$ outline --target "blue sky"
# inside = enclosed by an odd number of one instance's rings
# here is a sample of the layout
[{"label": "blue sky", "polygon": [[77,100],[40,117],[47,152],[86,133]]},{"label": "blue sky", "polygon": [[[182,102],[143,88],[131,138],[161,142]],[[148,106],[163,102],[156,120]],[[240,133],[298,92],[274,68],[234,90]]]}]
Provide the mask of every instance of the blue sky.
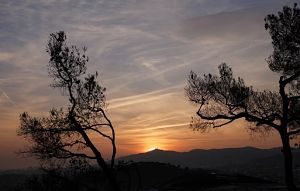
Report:
[{"label": "blue sky", "polygon": [[[243,77],[248,85],[252,85],[259,89],[277,89],[278,76],[270,71],[265,60],[272,52],[271,40],[264,28],[264,17],[268,14],[277,12],[285,5],[290,5],[295,1],[285,0],[140,0],[44,0],[39,1],[29,0],[0,0],[0,124],[0,168],[31,166],[32,160],[19,159],[13,152],[23,147],[24,141],[16,135],[19,114],[24,111],[40,116],[46,115],[50,108],[66,105],[66,101],[59,91],[48,86],[51,81],[47,73],[48,56],[46,52],[46,44],[50,33],[62,30],[66,32],[69,43],[81,47],[86,46],[90,60],[87,66],[90,72],[98,71],[100,75],[99,83],[107,87],[108,114],[116,126],[118,139],[119,155],[144,151],[153,147],[177,150],[189,150],[193,148],[207,148],[236,147],[250,145],[261,147],[270,147],[278,145],[277,136],[273,135],[263,140],[252,138],[245,129],[247,125],[240,121],[230,127],[207,134],[196,133],[191,131],[188,124],[197,108],[188,102],[184,92],[188,73],[192,70],[200,74],[217,72],[217,66],[224,61],[232,67],[235,75]],[[104,147],[103,152],[110,150]]]}]

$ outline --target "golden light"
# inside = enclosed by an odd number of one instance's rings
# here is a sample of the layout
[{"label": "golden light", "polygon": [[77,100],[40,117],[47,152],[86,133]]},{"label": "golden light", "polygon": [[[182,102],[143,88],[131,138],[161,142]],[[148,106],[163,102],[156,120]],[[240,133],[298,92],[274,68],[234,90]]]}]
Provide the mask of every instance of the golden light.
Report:
[{"label": "golden light", "polygon": [[152,151],[156,149],[158,149],[158,147],[151,147],[147,149],[146,148],[146,152],[148,152]]},{"label": "golden light", "polygon": [[143,152],[149,152],[159,148],[161,149],[162,147],[161,143],[159,143],[159,140],[148,140],[144,142],[144,147],[143,145],[144,149],[143,147]]}]

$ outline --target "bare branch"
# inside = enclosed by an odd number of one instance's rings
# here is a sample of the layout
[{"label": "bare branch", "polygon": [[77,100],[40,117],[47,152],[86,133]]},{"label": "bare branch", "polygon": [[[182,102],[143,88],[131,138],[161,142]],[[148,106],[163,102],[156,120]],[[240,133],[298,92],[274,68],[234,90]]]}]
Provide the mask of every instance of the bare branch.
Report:
[{"label": "bare branch", "polygon": [[217,125],[213,125],[213,128],[218,128],[229,124],[233,122],[235,120],[233,119],[230,120],[224,123]]},{"label": "bare branch", "polygon": [[283,80],[282,80],[281,84],[282,82],[283,86],[287,86],[286,85],[294,80],[296,80],[300,75],[300,71],[296,72],[291,76]]},{"label": "bare branch", "polygon": [[292,131],[290,131],[288,133],[289,136],[298,134],[299,132],[300,134],[300,129]]},{"label": "bare branch", "polygon": [[97,129],[90,127],[89,128],[85,128],[85,129],[90,130],[92,130],[96,132],[106,138],[110,140],[111,141],[113,141],[112,137],[109,136],[103,133]]},{"label": "bare branch", "polygon": [[290,100],[296,100],[300,99],[300,96],[292,96],[287,98]]},{"label": "bare branch", "polygon": [[77,157],[81,157],[91,159],[96,159],[96,157],[94,156],[90,156],[83,153],[76,153],[69,151],[71,150],[62,149],[60,150],[68,154],[64,155],[65,156],[59,156],[56,158],[68,158]]}]

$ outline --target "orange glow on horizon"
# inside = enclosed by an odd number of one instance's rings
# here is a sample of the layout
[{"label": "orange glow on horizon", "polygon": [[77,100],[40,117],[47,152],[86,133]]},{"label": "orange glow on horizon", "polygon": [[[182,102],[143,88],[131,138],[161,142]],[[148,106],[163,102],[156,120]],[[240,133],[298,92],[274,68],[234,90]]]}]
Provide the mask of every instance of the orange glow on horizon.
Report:
[{"label": "orange glow on horizon", "polygon": [[152,151],[158,149],[158,147],[150,147],[150,148],[145,151],[147,152]]},{"label": "orange glow on horizon", "polygon": [[160,142],[162,141],[158,139],[149,139],[147,140],[143,143],[143,144],[142,148],[140,150],[143,152],[149,152],[159,148],[162,148],[162,146]]},{"label": "orange glow on horizon", "polygon": [[161,149],[164,147],[160,146],[160,145],[157,141],[156,142],[148,143],[145,144],[145,146],[143,146],[142,152],[148,152],[152,151],[156,149]]}]

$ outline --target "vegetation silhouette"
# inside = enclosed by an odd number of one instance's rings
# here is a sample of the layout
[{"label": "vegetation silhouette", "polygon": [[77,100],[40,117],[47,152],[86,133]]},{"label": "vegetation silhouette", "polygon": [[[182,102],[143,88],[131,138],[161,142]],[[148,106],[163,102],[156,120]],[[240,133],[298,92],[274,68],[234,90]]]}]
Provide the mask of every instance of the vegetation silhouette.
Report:
[{"label": "vegetation silhouette", "polygon": [[[114,163],[116,154],[115,133],[113,125],[105,111],[106,106],[105,99],[105,88],[98,84],[97,79],[99,73],[91,74],[86,74],[86,65],[89,60],[85,53],[86,49],[84,46],[82,53],[76,46],[68,46],[66,43],[66,34],[62,31],[50,34],[50,36],[47,47],[47,51],[50,56],[48,67],[49,76],[53,78],[52,87],[60,90],[68,99],[68,108],[52,108],[48,117],[33,117],[25,112],[20,115],[20,127],[18,131],[18,135],[25,137],[30,143],[22,153],[31,155],[41,160],[42,164],[44,168],[54,167],[58,169],[76,163],[78,168],[84,168],[89,165],[92,161],[96,161],[97,165],[102,169],[109,183],[109,189],[116,191],[120,191],[116,178],[114,170]],[[105,161],[100,151],[93,142],[90,136],[91,132],[107,140],[111,143],[112,149],[110,164]]]},{"label": "vegetation silhouette", "polygon": [[20,191],[50,191],[54,190],[58,191],[62,190],[83,191],[97,191],[102,185],[103,181],[102,173],[95,169],[96,168],[91,168],[84,171],[74,171],[74,169],[62,170],[51,169],[45,173],[40,173],[29,176],[23,183],[16,186],[13,190]]},{"label": "vegetation silhouette", "polygon": [[272,71],[280,74],[279,87],[279,92],[266,90],[264,91],[253,90],[251,86],[246,86],[242,78],[234,78],[232,69],[224,63],[219,66],[219,76],[210,74],[200,77],[192,70],[188,78],[188,84],[185,89],[188,99],[199,106],[197,114],[200,118],[193,119],[190,126],[195,130],[206,131],[207,128],[216,128],[221,127],[242,118],[249,122],[251,126],[250,129],[254,131],[264,132],[272,130],[276,130],[279,134],[281,138],[285,170],[285,182],[289,190],[297,190],[294,183],[293,166],[293,158],[290,143],[290,139],[297,138],[300,133],[300,34],[300,10],[295,3],[293,8],[284,6],[282,11],[277,15],[271,14],[266,16],[265,21],[265,28],[269,33],[271,37],[274,50],[273,53],[267,60],[269,67]]}]

